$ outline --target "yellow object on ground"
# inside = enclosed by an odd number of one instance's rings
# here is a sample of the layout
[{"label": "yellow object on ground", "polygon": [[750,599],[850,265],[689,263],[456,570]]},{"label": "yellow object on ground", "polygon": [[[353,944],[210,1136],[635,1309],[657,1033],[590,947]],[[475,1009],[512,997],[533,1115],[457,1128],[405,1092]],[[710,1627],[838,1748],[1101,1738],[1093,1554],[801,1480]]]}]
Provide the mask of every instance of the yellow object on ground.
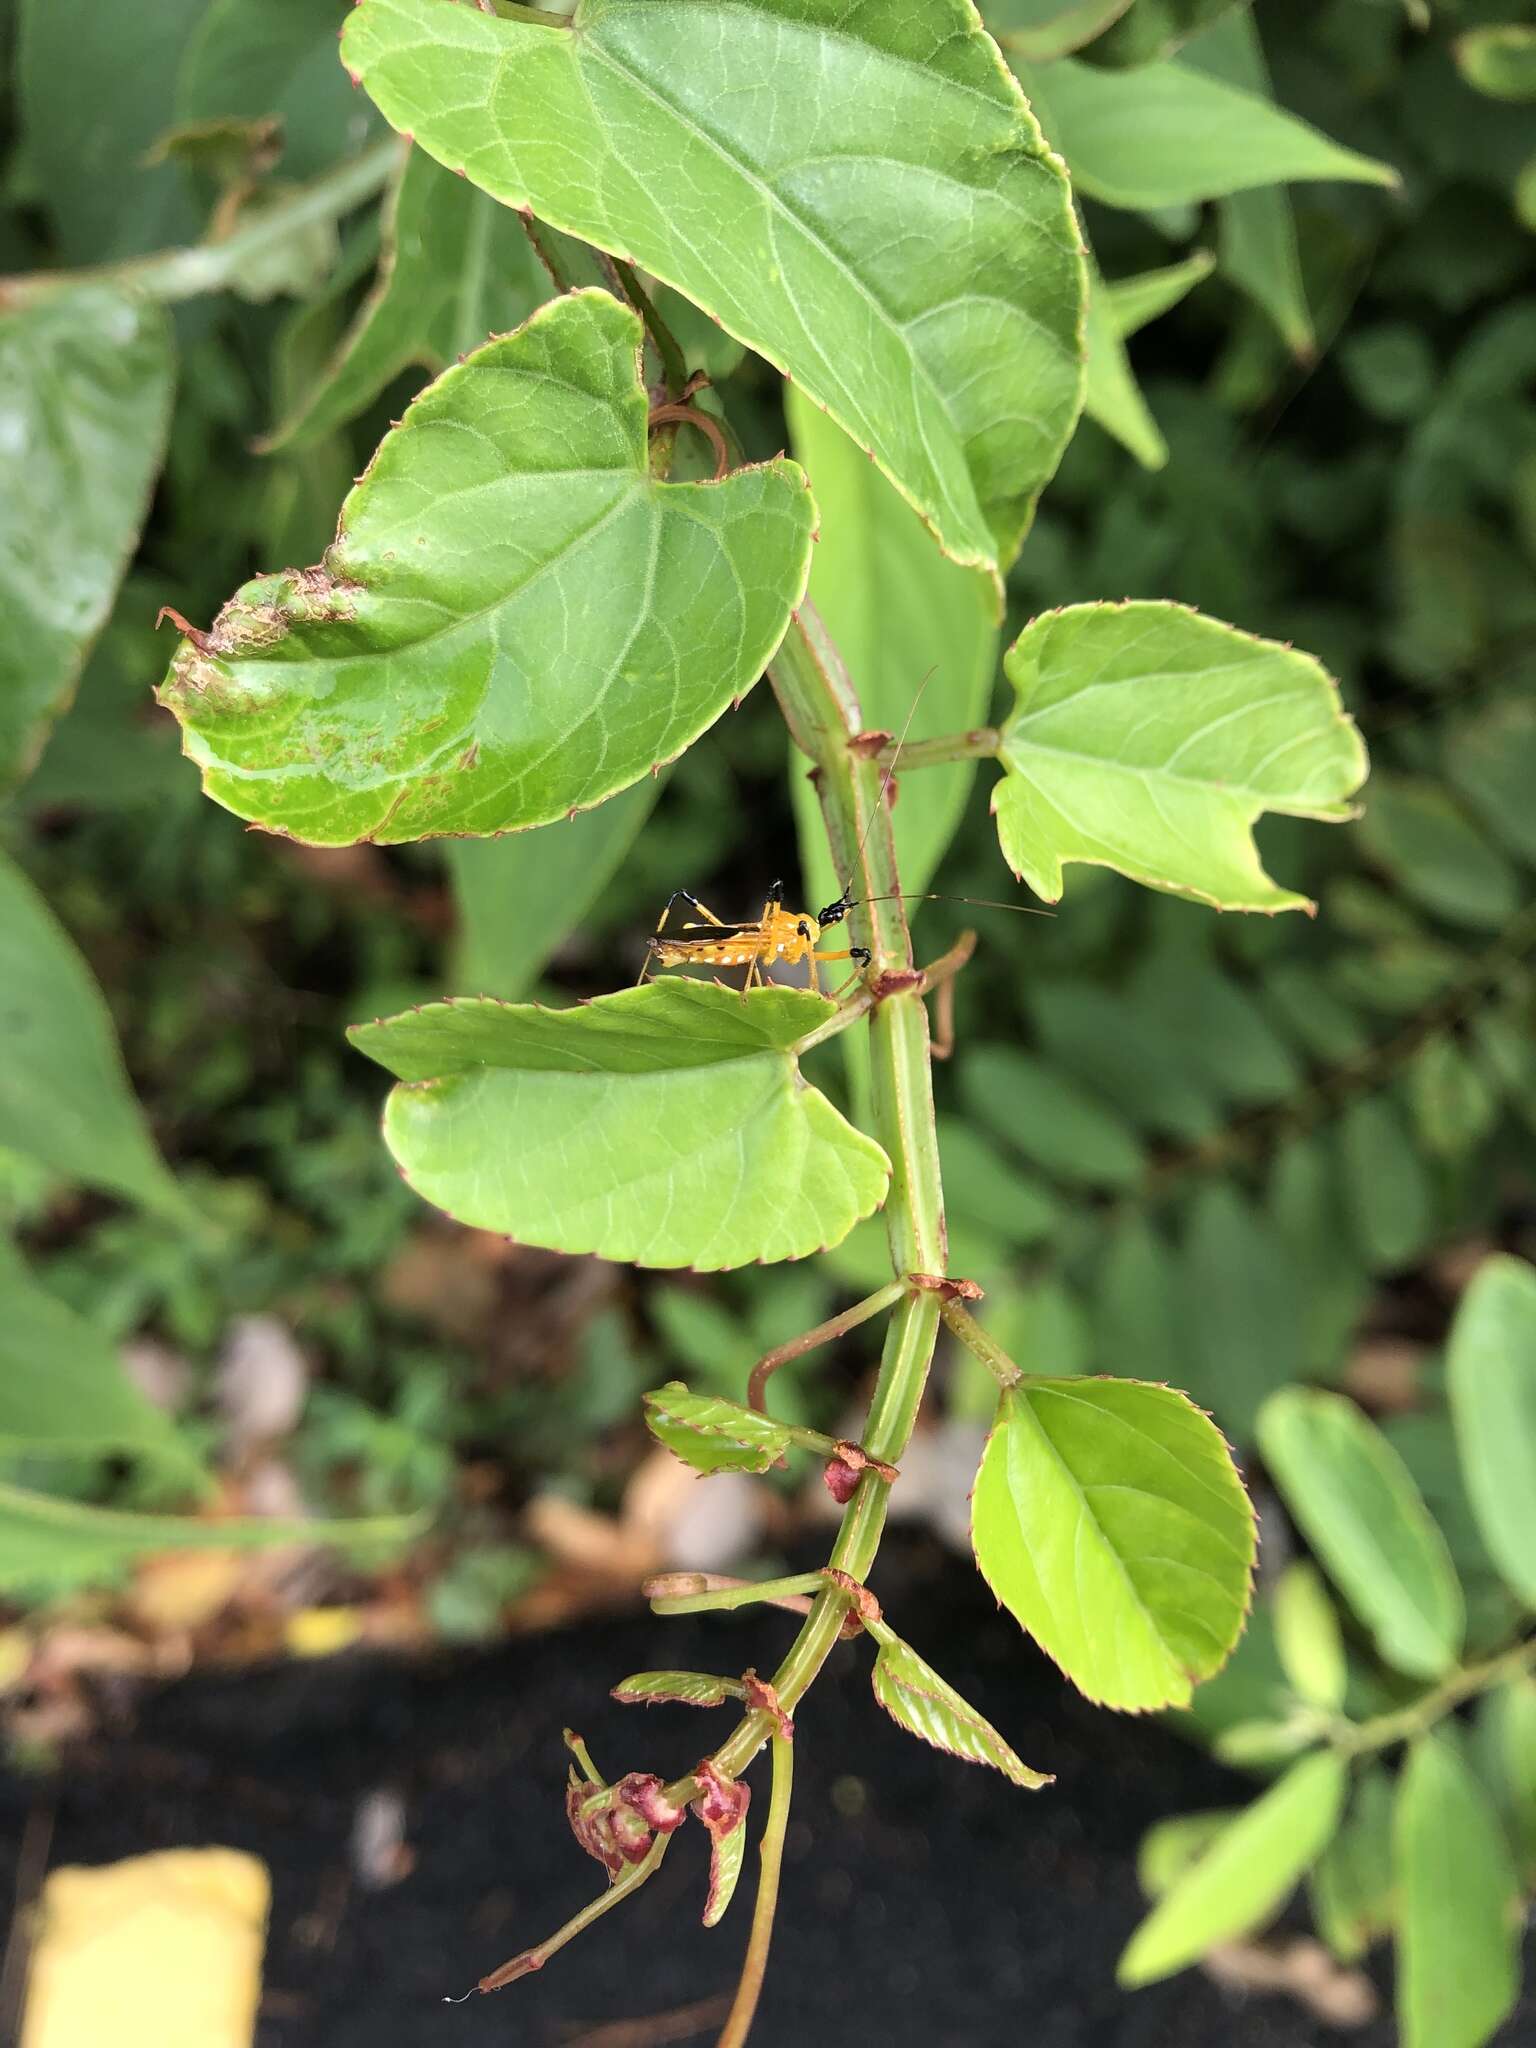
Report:
[{"label": "yellow object on ground", "polygon": [[271,1884],[260,1860],[227,1848],[159,1852],[99,1868],[60,1868],[46,1878],[22,2029],[21,2048],[252,2048]]}]

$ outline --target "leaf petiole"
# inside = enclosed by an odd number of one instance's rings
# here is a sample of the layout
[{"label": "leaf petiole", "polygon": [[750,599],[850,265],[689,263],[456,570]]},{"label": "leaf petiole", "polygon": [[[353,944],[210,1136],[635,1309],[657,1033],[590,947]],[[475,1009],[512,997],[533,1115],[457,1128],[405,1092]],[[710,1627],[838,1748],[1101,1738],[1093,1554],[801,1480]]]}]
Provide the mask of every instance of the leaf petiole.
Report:
[{"label": "leaf petiole", "polygon": [[990,1372],[1004,1392],[1018,1385],[1026,1378],[1021,1369],[1002,1349],[958,1299],[948,1298],[941,1301],[940,1316],[955,1336]]}]

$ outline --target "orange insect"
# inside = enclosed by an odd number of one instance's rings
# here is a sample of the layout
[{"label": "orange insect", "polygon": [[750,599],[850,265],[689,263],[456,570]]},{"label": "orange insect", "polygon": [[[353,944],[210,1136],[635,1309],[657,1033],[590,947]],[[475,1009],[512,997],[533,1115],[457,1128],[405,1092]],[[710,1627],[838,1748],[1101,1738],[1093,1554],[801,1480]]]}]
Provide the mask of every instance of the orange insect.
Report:
[{"label": "orange insect", "polygon": [[[845,894],[815,915],[783,907],[783,882],[773,883],[759,919],[735,922],[723,920],[687,890],[674,890],[648,943],[647,957],[639,979],[644,982],[654,969],[698,965],[745,966],[744,994],[764,979],[763,967],[780,961],[790,965],[807,962],[811,990],[820,991],[819,967],[831,961],[849,960],[857,963],[856,972],[870,963],[870,951],[856,946],[828,954],[815,951],[824,931],[843,920],[852,905]],[[672,910],[680,899],[702,920],[675,928],[671,936],[662,936]]]}]

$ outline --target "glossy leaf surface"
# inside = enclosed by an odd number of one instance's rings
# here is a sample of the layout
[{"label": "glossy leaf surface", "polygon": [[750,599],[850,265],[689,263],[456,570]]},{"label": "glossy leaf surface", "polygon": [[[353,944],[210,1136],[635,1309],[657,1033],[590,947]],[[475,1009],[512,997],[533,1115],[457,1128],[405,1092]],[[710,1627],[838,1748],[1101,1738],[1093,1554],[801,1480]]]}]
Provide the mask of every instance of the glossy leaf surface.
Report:
[{"label": "glossy leaf surface", "polygon": [[160,696],[180,719],[209,796],[262,825],[317,845],[521,829],[600,802],[680,752],[757,680],[805,586],[813,508],[800,471],[782,460],[737,471],[718,483],[657,484],[649,475],[638,316],[595,289],[566,295],[449,371],[416,400],[344,504],[337,539],[320,568],[257,579],[226,605],[209,634],[182,642]]},{"label": "glossy leaf surface", "polygon": [[1182,1969],[1213,1947],[1265,1925],[1335,1831],[1347,1783],[1345,1764],[1328,1752],[1302,1760],[1230,1824],[1159,1901],[1122,1954],[1116,1975],[1124,1986],[1144,1985]]},{"label": "glossy leaf surface", "polygon": [[166,440],[174,373],[169,325],[161,308],[108,284],[83,284],[35,299],[0,315],[0,388],[4,393],[6,485],[0,496],[0,601],[6,622],[0,637],[0,790],[24,776],[34,765],[52,722],[70,700],[91,642],[105,621],[128,557],[136,544]]},{"label": "glossy leaf surface", "polygon": [[992,44],[961,0],[937,0],[916,14],[900,0],[754,0],[726,7],[713,0],[582,0],[568,28],[498,18],[439,0],[365,0],[348,21],[342,53],[392,124],[496,197],[640,264],[720,319],[728,331],[791,375],[883,467],[957,560],[993,569],[1016,552],[1040,489],[1054,469],[1080,404],[1081,258],[1065,182]]},{"label": "glossy leaf surface", "polygon": [[1074,860],[1109,867],[1153,887],[1229,909],[1274,910],[1305,907],[1306,899],[1266,876],[1252,841],[1252,824],[1266,810],[1329,820],[1344,819],[1366,769],[1364,749],[1328,675],[1309,657],[1173,604],[1085,604],[1041,616],[1024,630],[1004,660],[1018,700],[1002,731],[1000,757],[1006,772],[992,797],[1004,858],[1047,902],[1061,899],[1063,865]]},{"label": "glossy leaf surface", "polygon": [[777,987],[742,998],[716,985],[672,979],[609,995],[564,1012],[478,999],[445,1002],[352,1030],[353,1044],[400,1078],[385,1111],[385,1138],[410,1185],[458,1220],[530,1243],[650,1265],[716,1269],[804,1256],[837,1241],[884,1200],[890,1167],[882,1148],[856,1130],[798,1072],[794,1043],[834,1013],[833,1004],[806,992]]},{"label": "glossy leaf surface", "polygon": [[998,1598],[1088,1698],[1135,1711],[1188,1702],[1194,1685],[1226,1662],[1246,1614],[1255,1549],[1254,1517],[1226,1445],[1210,1420],[1174,1389],[1122,1379],[1031,1380],[1004,1394],[982,1461],[972,1501],[972,1535],[979,1567]]},{"label": "glossy leaf surface", "polygon": [[1275,1395],[1260,1414],[1259,1437],[1265,1460],[1308,1541],[1373,1637],[1382,1656],[1399,1670],[1424,1679],[1441,1676],[1454,1665],[1461,1645],[1464,1619],[1462,1594],[1445,1544],[1403,1462],[1381,1434],[1345,1397],[1296,1387]]},{"label": "glossy leaf surface", "polygon": [[1481,1265],[1458,1308],[1449,1346],[1448,1385],[1462,1470],[1479,1530],[1503,1577],[1528,1608],[1536,1608],[1536,1269],[1515,1257],[1493,1256]]}]

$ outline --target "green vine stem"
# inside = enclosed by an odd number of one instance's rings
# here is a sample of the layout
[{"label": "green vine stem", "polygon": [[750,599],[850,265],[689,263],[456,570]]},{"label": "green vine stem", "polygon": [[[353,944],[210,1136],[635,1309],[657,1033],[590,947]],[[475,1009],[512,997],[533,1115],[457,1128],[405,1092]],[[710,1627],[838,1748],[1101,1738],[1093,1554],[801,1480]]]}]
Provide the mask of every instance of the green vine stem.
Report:
[{"label": "green vine stem", "polygon": [[748,2037],[760,1997],[771,1942],[792,1791],[793,1741],[776,1734],[772,1741],[772,1773],[769,1811],[760,1842],[760,1877],[748,1945],[732,2008],[718,2040],[717,2048],[742,2048]]},{"label": "green vine stem", "polygon": [[[793,739],[810,760],[836,869],[858,904],[851,916],[854,939],[872,953],[865,980],[875,1000],[869,1031],[873,1131],[892,1160],[893,1176],[884,1213],[894,1280],[945,1273],[947,1249],[932,1093],[928,1021],[902,904],[885,784],[876,749],[860,744],[862,721],[856,696],[839,655],[813,607],[805,604],[769,670],[771,682]],[[860,1441],[870,1460],[898,1466],[914,1429],[937,1339],[940,1294],[931,1287],[903,1288],[890,1319],[870,1408]],[[771,1683],[781,1708],[790,1713],[814,1681],[842,1630],[848,1611],[848,1595],[829,1584],[822,1591]],[[844,1512],[828,1565],[862,1584],[876,1556],[886,1516],[890,1481],[866,1468]],[[758,1709],[746,1714],[712,1760],[720,1773],[738,1777],[776,1731],[773,1716]],[[669,1798],[680,1804],[696,1790],[691,1777],[667,1788]]]},{"label": "green vine stem", "polygon": [[19,305],[60,290],[94,282],[120,285],[170,304],[228,288],[251,258],[306,228],[340,219],[381,192],[403,155],[400,138],[390,135],[311,182],[286,200],[258,214],[223,239],[105,265],[0,278],[0,307]]},{"label": "green vine stem", "polygon": [[1536,1670],[1536,1636],[1490,1659],[1454,1672],[1439,1685],[1408,1706],[1359,1723],[1343,1723],[1332,1734],[1333,1746],[1351,1758],[1370,1754],[1421,1735],[1463,1703],[1501,1683]]},{"label": "green vine stem", "polygon": [[[926,740],[910,741],[900,746],[900,765],[903,771],[969,760],[997,757],[1002,744],[1002,735],[996,727],[981,727],[955,734],[941,735]],[[889,768],[895,761],[897,748],[893,745],[880,753],[881,765]]]}]

